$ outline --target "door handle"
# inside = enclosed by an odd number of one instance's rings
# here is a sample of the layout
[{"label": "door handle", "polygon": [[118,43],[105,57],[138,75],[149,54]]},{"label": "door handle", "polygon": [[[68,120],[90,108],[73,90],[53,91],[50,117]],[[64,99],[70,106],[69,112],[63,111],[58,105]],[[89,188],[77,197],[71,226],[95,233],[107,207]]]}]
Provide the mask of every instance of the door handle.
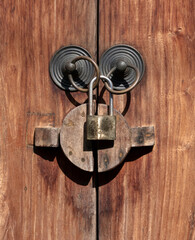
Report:
[{"label": "door handle", "polygon": [[103,54],[100,59],[100,70],[101,74],[105,75],[111,79],[113,83],[113,90],[109,88],[108,84],[106,82],[105,84],[105,88],[106,86],[107,90],[115,94],[122,94],[132,90],[141,80],[144,74],[145,70],[145,65],[143,59],[141,55],[136,49],[131,46],[127,45],[121,45],[116,45],[110,48],[106,51]]},{"label": "door handle", "polygon": [[[63,47],[56,51],[52,58],[51,59],[49,66],[50,77],[57,86],[63,90],[68,91],[77,91],[77,87],[76,89],[71,83],[68,76],[69,76],[70,72],[71,72],[78,87],[80,91],[85,91],[86,87],[88,86],[89,82],[93,77],[94,73],[94,68],[92,66],[96,64],[92,59],[90,53],[85,49],[81,47],[72,45],[71,46],[67,46]],[[93,61],[93,65],[91,64],[90,63],[90,58],[92,62]],[[74,61],[71,66],[71,62],[73,61],[74,59]],[[96,70],[100,71],[97,67]],[[81,57],[83,58],[81,59],[77,59]]]},{"label": "door handle", "polygon": [[[49,70],[51,78],[56,85],[62,89],[66,91],[74,91],[78,90],[83,92],[87,92],[86,88],[89,84],[94,75],[94,71],[93,66],[95,66],[96,73],[98,72],[98,68],[97,64],[93,61],[89,52],[85,49],[81,47],[72,45],[70,46],[62,47],[54,54],[50,62]],[[100,73],[105,76],[111,78],[113,83],[113,91],[106,82],[105,86],[109,91],[115,94],[122,94],[131,90],[140,82],[144,74],[145,68],[144,62],[142,57],[140,53],[134,48],[128,45],[115,45],[104,52],[100,59]],[[67,78],[71,71],[72,75],[71,78]],[[71,83],[72,79],[74,79],[74,84]],[[97,74],[97,78],[99,78],[99,74]],[[74,85],[76,81],[77,86]]]}]

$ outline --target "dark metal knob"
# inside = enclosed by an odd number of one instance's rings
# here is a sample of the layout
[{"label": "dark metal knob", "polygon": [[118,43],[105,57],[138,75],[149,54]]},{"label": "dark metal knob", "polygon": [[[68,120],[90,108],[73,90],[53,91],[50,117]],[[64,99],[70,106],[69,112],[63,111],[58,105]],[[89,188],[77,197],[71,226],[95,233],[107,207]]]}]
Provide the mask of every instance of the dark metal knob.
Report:
[{"label": "dark metal knob", "polygon": [[70,45],[72,46],[66,46],[59,49],[53,56],[50,62],[50,64],[49,69],[51,78],[55,84],[59,87],[64,90],[74,91],[78,90],[70,83],[68,76],[69,73],[71,72],[73,76],[75,82],[77,86],[83,89],[87,87],[94,75],[94,67],[89,61],[81,60],[76,63],[71,63],[73,59],[83,56],[89,57],[91,60],[91,56],[86,49],[82,48],[83,47],[76,46]]},{"label": "dark metal knob", "polygon": [[103,53],[100,60],[100,71],[102,75],[109,76],[113,83],[113,89],[115,90],[107,89],[110,91],[114,93],[119,94],[124,93],[130,90],[138,84],[141,80],[143,76],[145,69],[145,67],[143,59],[140,53],[134,48],[128,45],[115,45]]}]

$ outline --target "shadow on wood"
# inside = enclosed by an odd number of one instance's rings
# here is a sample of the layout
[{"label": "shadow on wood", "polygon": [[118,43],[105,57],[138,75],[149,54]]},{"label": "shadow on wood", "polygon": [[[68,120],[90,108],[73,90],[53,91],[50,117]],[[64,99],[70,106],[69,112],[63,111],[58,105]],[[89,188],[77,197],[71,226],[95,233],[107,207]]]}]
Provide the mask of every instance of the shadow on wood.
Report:
[{"label": "shadow on wood", "polygon": [[73,94],[74,96],[74,92],[65,91],[66,96],[71,103],[76,107],[84,103],[87,103],[88,101],[88,96],[87,98],[87,99],[86,99],[82,102],[81,103],[76,100],[76,98],[74,98]]},{"label": "shadow on wood", "polygon": [[[121,113],[124,117],[127,112],[130,106],[131,100],[131,96],[130,92],[127,92],[126,95],[126,103],[124,108],[122,112]],[[99,103],[107,104],[106,103],[104,99],[103,96],[106,90],[105,86],[104,86],[101,91],[99,97]]]},{"label": "shadow on wood", "polygon": [[33,152],[38,155],[45,160],[51,161],[55,161],[54,160],[57,154],[58,148],[48,147],[38,147],[34,146],[33,148]]},{"label": "shadow on wood", "polygon": [[[52,161],[56,158],[59,166],[63,173],[74,182],[80,185],[87,186],[91,178],[93,175],[93,173],[82,170],[69,161],[64,154],[60,148],[52,148],[34,147],[34,153],[38,155],[43,159],[48,161]],[[128,164],[128,162],[133,161],[134,161],[147,154],[151,152],[153,148],[154,147],[151,146],[147,147],[142,147],[132,148],[125,159],[120,165],[113,169],[112,170],[101,173],[98,174],[98,186],[101,186],[106,184],[113,180],[117,175],[120,171],[124,164]]]},{"label": "shadow on wood", "polygon": [[129,162],[134,161],[147,154],[151,152],[152,152],[153,148],[153,146],[145,146],[141,147],[135,147],[131,148],[130,152],[128,154],[125,159],[125,162]]},{"label": "shadow on wood", "polygon": [[74,182],[80,185],[86,186],[89,182],[93,174],[94,173],[92,173],[85,171],[84,171],[77,167],[68,160],[62,151],[61,148],[54,148],[34,147],[34,153],[38,155],[42,158],[42,161],[46,160],[49,161],[54,161],[55,157],[57,160],[57,162],[60,168],[65,175]]},{"label": "shadow on wood", "polygon": [[106,184],[113,180],[115,178],[122,168],[124,164],[128,164],[128,162],[134,161],[147,154],[151,152],[153,148],[153,146],[147,146],[143,147],[137,147],[131,148],[130,152],[128,154],[123,162],[115,168],[109,171],[101,173],[98,174],[98,185],[101,186]]}]

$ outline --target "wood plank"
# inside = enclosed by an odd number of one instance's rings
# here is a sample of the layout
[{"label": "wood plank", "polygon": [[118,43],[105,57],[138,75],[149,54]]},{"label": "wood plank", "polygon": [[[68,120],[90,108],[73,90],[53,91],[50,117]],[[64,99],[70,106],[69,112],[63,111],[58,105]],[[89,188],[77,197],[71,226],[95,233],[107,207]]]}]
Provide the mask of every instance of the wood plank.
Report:
[{"label": "wood plank", "polygon": [[[145,1],[123,0],[108,1],[100,1],[100,55],[108,48],[115,44],[122,43],[131,45],[140,51],[146,63],[146,73],[141,83],[132,91],[131,96],[127,95],[114,97],[114,107],[122,112],[126,112],[125,117],[131,127],[155,125],[155,145],[152,151],[146,154],[143,148],[129,154],[124,165],[108,173],[99,176],[100,187],[99,192],[99,226],[100,240],[128,239],[138,240],[145,239],[174,240],[195,239],[194,221],[195,211],[195,163],[194,159],[195,155],[194,108],[194,100],[195,86],[194,82],[195,66],[194,56],[195,44],[194,34],[195,30],[195,23],[194,1],[190,0],[167,1],[149,0]],[[131,102],[127,112],[127,98]],[[103,98],[107,100],[104,93]]]},{"label": "wood plank", "polygon": [[[64,117],[70,109],[83,102],[87,99],[87,95],[81,93],[67,94],[55,86],[50,79],[48,68],[50,59],[56,50],[63,46],[74,44],[85,47],[95,59],[96,53],[96,0],[75,0],[15,1],[7,0],[0,3],[0,22],[1,26],[0,39],[1,43],[0,50],[0,129],[0,239],[86,239],[96,239],[96,231],[95,188],[93,188],[91,174],[80,171],[67,160],[61,152],[33,149],[31,136],[34,131],[33,123],[39,123],[43,125],[61,126]],[[25,140],[29,139],[29,145]],[[40,116],[50,116],[45,118]]]}]

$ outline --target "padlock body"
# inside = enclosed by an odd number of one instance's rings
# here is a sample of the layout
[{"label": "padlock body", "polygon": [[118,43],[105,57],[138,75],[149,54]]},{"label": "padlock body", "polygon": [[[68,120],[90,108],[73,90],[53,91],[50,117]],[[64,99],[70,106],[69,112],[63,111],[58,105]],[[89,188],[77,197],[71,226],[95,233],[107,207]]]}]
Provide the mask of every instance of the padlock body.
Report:
[{"label": "padlock body", "polygon": [[87,140],[115,140],[116,138],[116,116],[103,115],[103,116],[98,115],[94,115],[92,116],[88,115],[87,118]]}]

